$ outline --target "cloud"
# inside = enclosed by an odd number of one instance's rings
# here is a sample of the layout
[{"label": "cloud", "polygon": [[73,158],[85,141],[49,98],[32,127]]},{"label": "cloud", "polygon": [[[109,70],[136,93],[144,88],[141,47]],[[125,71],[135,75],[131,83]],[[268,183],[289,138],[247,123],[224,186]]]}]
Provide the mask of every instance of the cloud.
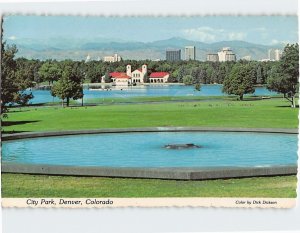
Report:
[{"label": "cloud", "polygon": [[271,41],[271,45],[275,45],[286,44],[291,44],[292,42],[288,40],[282,40],[272,39]]},{"label": "cloud", "polygon": [[217,36],[215,32],[212,28],[208,27],[198,27],[200,28],[195,28],[185,29],[183,30],[183,34],[190,39],[198,40],[199,41],[208,42],[215,41]]},{"label": "cloud", "polygon": [[182,30],[182,35],[188,39],[190,39],[205,42],[214,42],[222,40],[242,40],[246,38],[247,34],[244,32],[235,32],[222,29],[217,29],[209,27],[199,27],[197,28],[191,28]]},{"label": "cloud", "polygon": [[231,40],[244,40],[246,37],[246,33],[240,32],[232,32],[228,34],[228,39]]},{"label": "cloud", "polygon": [[8,39],[11,40],[16,40],[17,38],[17,37],[13,35],[14,36],[9,36]]}]

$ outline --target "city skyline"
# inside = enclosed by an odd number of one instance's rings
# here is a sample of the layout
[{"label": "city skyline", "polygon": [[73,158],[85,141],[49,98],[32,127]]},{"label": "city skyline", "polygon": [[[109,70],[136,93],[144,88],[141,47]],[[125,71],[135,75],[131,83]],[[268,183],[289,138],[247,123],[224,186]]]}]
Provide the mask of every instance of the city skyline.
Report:
[{"label": "city skyline", "polygon": [[[208,43],[230,40],[242,40],[247,42],[268,45],[275,45],[281,43],[294,43],[298,42],[298,24],[296,16],[219,16],[185,17],[93,17],[71,16],[19,16],[10,15],[3,18],[3,39],[12,42],[27,39],[39,40],[55,38],[95,40],[120,41],[132,41],[149,42],[168,39],[174,37],[180,37],[185,39]],[[235,20],[239,21],[238,25]]]}]

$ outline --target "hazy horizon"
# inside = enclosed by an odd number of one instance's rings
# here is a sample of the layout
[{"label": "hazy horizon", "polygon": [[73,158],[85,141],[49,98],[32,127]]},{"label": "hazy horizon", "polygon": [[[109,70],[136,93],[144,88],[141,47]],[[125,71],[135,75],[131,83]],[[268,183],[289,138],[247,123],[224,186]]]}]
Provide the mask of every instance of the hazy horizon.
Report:
[{"label": "hazy horizon", "polygon": [[3,18],[3,39],[16,43],[28,40],[38,41],[55,39],[79,41],[93,41],[97,40],[107,42],[111,41],[116,42],[142,42],[146,43],[161,40],[166,40],[171,38],[178,37],[189,40],[211,44],[216,42],[238,40],[256,44],[261,44],[270,46],[282,43],[294,43],[298,42],[298,22],[296,16],[225,16],[161,17],[107,17],[61,16],[30,16],[10,15]]}]

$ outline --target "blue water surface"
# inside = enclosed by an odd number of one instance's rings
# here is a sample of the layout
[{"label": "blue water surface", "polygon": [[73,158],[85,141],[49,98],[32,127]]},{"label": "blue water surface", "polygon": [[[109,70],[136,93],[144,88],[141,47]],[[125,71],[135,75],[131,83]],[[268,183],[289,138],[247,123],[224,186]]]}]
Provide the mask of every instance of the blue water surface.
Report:
[{"label": "blue water surface", "polygon": [[[100,90],[84,89],[84,102],[87,102],[91,99],[100,98],[100,99],[117,97],[118,98],[123,98],[125,99],[129,97],[156,96],[220,96],[227,95],[222,92],[222,85],[201,85],[201,91],[196,91],[193,86],[177,85],[166,85],[140,86],[136,86],[125,88],[113,88],[107,91],[105,90]],[[49,90],[32,90],[34,97],[29,103],[35,104],[39,103],[56,102],[60,99],[52,97]],[[263,95],[267,96],[269,95],[276,94],[276,92],[272,92],[268,90],[264,87],[256,87],[254,95]],[[79,99],[78,102],[82,102]]]},{"label": "blue water surface", "polygon": [[[162,132],[158,133],[137,133],[78,135],[72,136],[48,137],[10,141],[3,142],[2,149],[2,161],[23,164],[71,165],[76,166],[130,167],[152,167],[156,168],[169,167],[177,167],[181,168],[188,167],[258,167],[292,165],[297,165],[297,135],[283,134],[259,133],[189,132]],[[192,143],[202,146],[202,148],[185,149],[179,150],[166,149],[163,145],[172,144],[179,144],[181,143]]]}]

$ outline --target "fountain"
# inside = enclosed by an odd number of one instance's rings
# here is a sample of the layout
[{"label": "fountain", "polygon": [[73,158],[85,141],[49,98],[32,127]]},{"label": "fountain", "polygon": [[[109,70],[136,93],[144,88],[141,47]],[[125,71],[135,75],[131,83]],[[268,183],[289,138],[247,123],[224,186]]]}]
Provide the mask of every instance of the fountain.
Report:
[{"label": "fountain", "polygon": [[164,148],[169,149],[186,149],[197,148],[201,148],[201,146],[196,145],[192,143],[188,143],[186,144],[169,144],[164,146]]}]

